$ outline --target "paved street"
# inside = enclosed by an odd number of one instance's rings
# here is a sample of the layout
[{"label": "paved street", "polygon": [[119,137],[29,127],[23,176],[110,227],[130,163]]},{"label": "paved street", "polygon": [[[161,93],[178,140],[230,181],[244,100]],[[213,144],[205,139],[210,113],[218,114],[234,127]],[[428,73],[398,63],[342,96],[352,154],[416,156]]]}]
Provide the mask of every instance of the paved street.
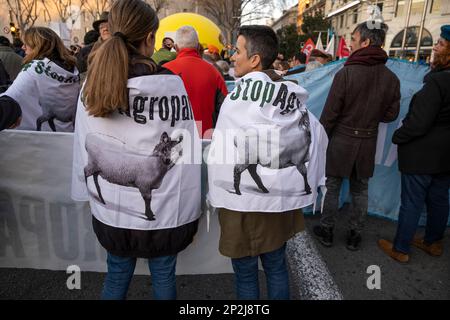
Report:
[{"label": "paved street", "polygon": [[[437,258],[431,257],[417,249],[413,249],[410,264],[402,265],[383,255],[376,245],[376,240],[381,237],[392,239],[394,235],[396,224],[390,221],[369,216],[361,252],[350,252],[345,247],[345,223],[340,223],[337,228],[335,236],[335,244],[333,248],[325,248],[318,243],[316,245],[340,290],[345,299],[446,299],[450,299],[450,243],[450,230],[447,231],[445,242],[446,251],[442,257]],[[85,272],[81,275],[82,286],[81,290],[68,290],[66,286],[67,274],[62,271],[56,271],[21,269],[8,269],[2,268],[0,272],[0,299],[98,299],[100,294],[104,277],[103,273]],[[227,300],[234,299],[234,286],[232,274],[220,274],[218,275],[193,275],[177,277],[178,298],[188,300]],[[151,284],[149,276],[135,276],[131,284],[128,297],[132,299],[151,299]],[[381,290],[369,290],[366,285],[367,278],[371,276],[365,272],[370,265],[378,265],[381,270]],[[319,221],[317,217],[307,217],[307,227],[311,234],[312,226]],[[262,297],[266,297],[263,272],[260,272],[260,280],[263,291]],[[343,220],[347,219],[343,213]]]}]

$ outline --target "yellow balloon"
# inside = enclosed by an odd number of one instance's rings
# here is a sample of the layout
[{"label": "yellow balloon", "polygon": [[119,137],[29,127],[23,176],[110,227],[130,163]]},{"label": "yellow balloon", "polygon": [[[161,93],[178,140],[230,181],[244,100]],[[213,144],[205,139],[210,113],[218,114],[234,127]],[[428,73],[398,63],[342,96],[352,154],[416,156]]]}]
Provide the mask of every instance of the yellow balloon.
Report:
[{"label": "yellow balloon", "polygon": [[224,46],[220,28],[213,22],[204,16],[192,13],[178,13],[166,17],[160,21],[160,25],[156,35],[155,46],[157,50],[161,48],[163,37],[169,37],[175,40],[175,33],[180,27],[188,25],[193,27],[197,32],[199,37],[199,41],[206,50],[208,45],[213,45],[218,48],[220,53]]}]

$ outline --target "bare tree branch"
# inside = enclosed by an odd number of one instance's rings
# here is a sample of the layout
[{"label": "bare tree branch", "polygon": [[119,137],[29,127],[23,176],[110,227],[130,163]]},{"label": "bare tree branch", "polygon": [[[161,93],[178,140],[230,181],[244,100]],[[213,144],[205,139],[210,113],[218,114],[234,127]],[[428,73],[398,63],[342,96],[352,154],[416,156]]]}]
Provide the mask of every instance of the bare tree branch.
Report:
[{"label": "bare tree branch", "polygon": [[146,3],[150,4],[153,9],[154,9],[157,14],[166,6],[167,2],[167,0],[145,0]]},{"label": "bare tree branch", "polygon": [[6,5],[7,3],[8,8],[14,17],[20,30],[25,30],[25,29],[33,26],[39,15],[37,8],[38,0],[6,0]]},{"label": "bare tree branch", "polygon": [[107,11],[110,9],[114,0],[88,0],[84,2],[82,6],[86,12],[87,11],[93,18],[93,19],[97,19],[100,15],[102,12]]},{"label": "bare tree branch", "polygon": [[221,29],[225,31],[226,35],[226,39],[229,43],[234,40],[233,36],[241,24],[263,19],[270,18],[272,13],[275,8],[285,8],[287,0],[208,0],[197,0],[198,5],[211,17],[216,21]]}]

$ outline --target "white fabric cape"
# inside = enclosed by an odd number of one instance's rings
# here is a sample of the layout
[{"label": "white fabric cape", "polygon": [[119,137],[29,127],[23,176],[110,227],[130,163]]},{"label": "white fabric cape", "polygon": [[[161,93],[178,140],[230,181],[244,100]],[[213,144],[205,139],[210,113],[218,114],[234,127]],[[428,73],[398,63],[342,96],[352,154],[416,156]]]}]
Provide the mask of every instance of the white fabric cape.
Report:
[{"label": "white fabric cape", "polygon": [[[235,88],[226,98],[222,106],[208,156],[208,200],[213,207],[245,212],[282,212],[305,207],[314,203],[317,196],[317,187],[325,184],[325,173],[326,151],[328,140],[325,131],[315,116],[306,109],[307,91],[290,81],[274,82],[263,72],[252,72],[240,79]],[[261,180],[264,187],[258,187],[256,180],[250,174],[250,169],[244,170],[249,164],[256,165],[256,174]],[[307,169],[307,179],[311,189],[309,195],[302,175],[298,169],[303,163]],[[242,171],[238,194],[235,184],[235,170]]]},{"label": "white fabric cape", "polygon": [[[22,110],[22,118],[20,126],[16,129],[36,131],[36,121],[43,113],[45,108],[56,109],[58,113],[73,115],[76,109],[77,101],[80,89],[80,79],[78,70],[75,68],[74,72],[70,72],[62,68],[47,58],[40,60],[35,60],[24,66],[13,83],[3,95],[7,95],[17,101]],[[57,132],[73,132],[73,122],[62,122],[56,119],[54,121]],[[43,131],[52,131],[47,122],[44,122],[41,129]]]},{"label": "white fabric cape", "polygon": [[[117,112],[106,118],[89,116],[82,101],[82,93],[78,102],[75,131],[72,188],[72,198],[77,201],[89,201],[92,213],[100,221],[110,226],[140,230],[150,230],[172,228],[192,222],[200,217],[201,176],[200,172],[201,158],[201,144],[186,91],[181,78],[174,75],[151,75],[128,79],[129,99],[129,113]],[[170,158],[176,164],[165,172],[161,171],[165,160],[155,155],[154,149],[162,140],[164,133],[173,141],[180,141],[179,137],[183,135],[183,140],[169,150]],[[87,189],[85,181],[85,170],[93,160],[103,173],[98,178],[99,184],[105,203],[101,202],[92,176],[87,177]],[[134,183],[146,186],[145,191],[151,190],[151,207],[156,219],[152,221],[145,216],[145,202],[139,189]],[[162,176],[160,186],[152,181],[158,180],[158,176]]]}]

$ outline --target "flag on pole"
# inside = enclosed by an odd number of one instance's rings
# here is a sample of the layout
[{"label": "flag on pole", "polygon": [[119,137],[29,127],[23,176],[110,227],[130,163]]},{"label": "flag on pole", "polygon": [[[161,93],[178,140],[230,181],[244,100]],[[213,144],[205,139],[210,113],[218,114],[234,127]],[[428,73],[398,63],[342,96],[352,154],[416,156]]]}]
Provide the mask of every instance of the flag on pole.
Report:
[{"label": "flag on pole", "polygon": [[331,54],[334,59],[335,55],[335,38],[334,33],[331,37],[330,41],[329,41],[325,50],[328,54]]},{"label": "flag on pole", "polygon": [[346,44],[344,37],[341,37],[339,43],[337,53],[337,55],[340,59],[351,56],[350,55],[350,51]]},{"label": "flag on pole", "polygon": [[321,33],[320,31],[318,38],[318,39],[316,43],[316,49],[321,50],[319,51],[324,51],[324,49],[321,39]]},{"label": "flag on pole", "polygon": [[306,63],[308,63],[309,57],[313,49],[315,49],[315,45],[312,39],[310,38],[309,38],[304,45],[302,50],[301,50],[307,57]]}]

